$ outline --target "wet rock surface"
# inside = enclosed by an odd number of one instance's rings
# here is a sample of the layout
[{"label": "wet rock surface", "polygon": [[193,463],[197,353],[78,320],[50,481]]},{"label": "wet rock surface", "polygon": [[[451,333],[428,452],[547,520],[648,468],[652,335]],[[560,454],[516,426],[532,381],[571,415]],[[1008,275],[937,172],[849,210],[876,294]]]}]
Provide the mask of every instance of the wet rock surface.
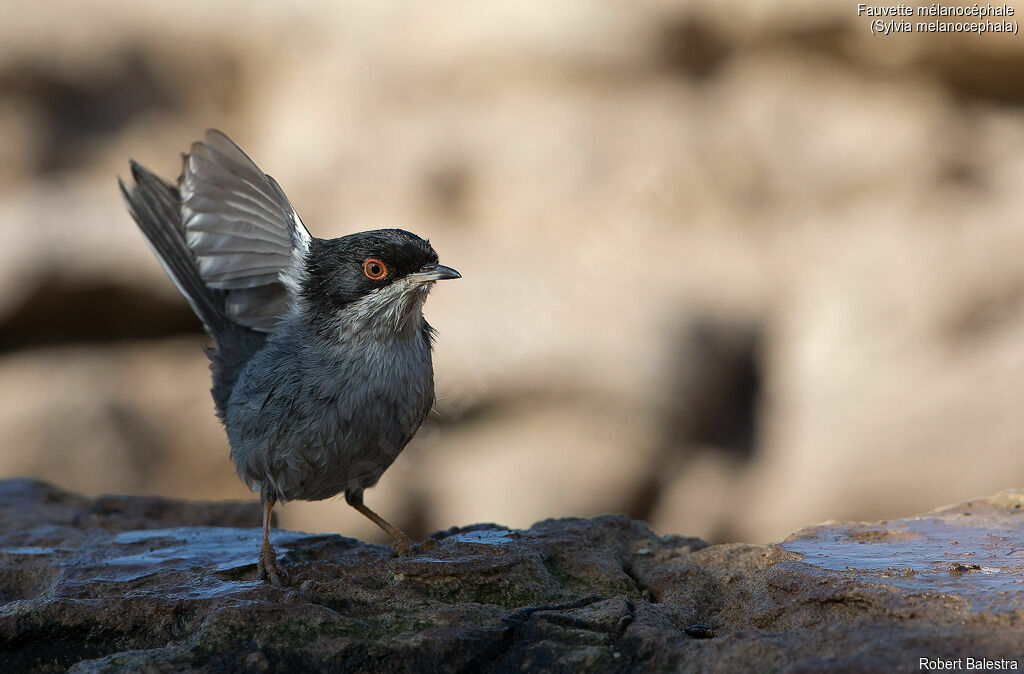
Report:
[{"label": "wet rock surface", "polygon": [[919,657],[1011,659],[1021,657],[1024,566],[1024,494],[1015,491],[908,520],[867,524],[826,524],[800,532],[779,545],[707,545],[698,539],[655,535],[645,524],[619,516],[543,521],[521,532],[487,524],[435,533],[411,557],[395,559],[387,548],[337,536],[275,531],[274,540],[291,583],[280,589],[256,580],[255,560],[260,538],[257,504],[194,503],[128,496],[87,499],[32,480],[0,481],[0,671],[132,671],[520,671],[524,669],[570,671],[916,671]]}]

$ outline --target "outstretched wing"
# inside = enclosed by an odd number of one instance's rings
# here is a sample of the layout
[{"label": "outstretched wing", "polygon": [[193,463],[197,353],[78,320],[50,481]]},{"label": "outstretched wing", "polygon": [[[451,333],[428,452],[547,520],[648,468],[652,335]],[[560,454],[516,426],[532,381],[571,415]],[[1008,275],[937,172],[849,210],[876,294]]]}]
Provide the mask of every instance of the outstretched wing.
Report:
[{"label": "outstretched wing", "polygon": [[227,136],[216,130],[208,130],[202,142],[194,143],[185,159],[180,185],[182,219],[187,244],[195,256],[201,277],[208,287],[226,291],[225,311],[232,321],[259,331],[271,332],[298,294],[303,261],[308,250],[311,237],[279,185],[267,175]]}]

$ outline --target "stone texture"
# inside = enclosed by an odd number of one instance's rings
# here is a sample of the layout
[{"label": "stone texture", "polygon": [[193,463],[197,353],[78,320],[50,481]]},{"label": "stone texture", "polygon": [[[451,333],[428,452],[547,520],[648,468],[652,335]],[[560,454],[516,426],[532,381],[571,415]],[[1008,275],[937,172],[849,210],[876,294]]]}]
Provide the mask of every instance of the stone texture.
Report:
[{"label": "stone texture", "polygon": [[645,524],[620,515],[542,521],[523,531],[486,524],[434,533],[408,558],[394,559],[384,547],[337,536],[277,530],[273,536],[291,580],[287,588],[257,582],[254,561],[260,535],[256,504],[186,502],[129,496],[87,499],[29,479],[0,481],[0,668],[4,671],[477,671],[704,671],[855,672],[917,669],[917,657],[1015,658],[1024,639],[1020,536],[1024,495],[1016,490],[905,521],[819,525],[776,545],[708,545],[698,539],[655,535]]}]

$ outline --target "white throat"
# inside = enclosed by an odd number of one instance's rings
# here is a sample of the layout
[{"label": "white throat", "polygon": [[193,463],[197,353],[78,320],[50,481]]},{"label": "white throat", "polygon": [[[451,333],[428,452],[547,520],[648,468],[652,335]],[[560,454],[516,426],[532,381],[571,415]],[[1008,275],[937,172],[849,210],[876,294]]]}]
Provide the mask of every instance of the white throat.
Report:
[{"label": "white throat", "polygon": [[364,334],[371,333],[379,340],[413,335],[420,330],[422,321],[422,308],[434,282],[424,283],[408,279],[402,279],[375,291],[349,305],[339,313],[339,328],[343,328],[346,333]]}]

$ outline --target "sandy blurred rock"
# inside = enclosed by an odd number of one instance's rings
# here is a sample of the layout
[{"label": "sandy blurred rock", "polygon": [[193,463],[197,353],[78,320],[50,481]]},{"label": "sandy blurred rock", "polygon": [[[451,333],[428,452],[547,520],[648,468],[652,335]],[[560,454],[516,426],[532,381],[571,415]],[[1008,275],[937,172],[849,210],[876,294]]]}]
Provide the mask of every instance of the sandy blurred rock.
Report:
[{"label": "sandy blurred rock", "polygon": [[171,493],[248,498],[248,492],[236,478],[228,454],[227,443],[208,396],[209,374],[200,339],[184,339],[152,343],[42,349],[7,356],[0,361],[0,389],[9,392],[0,411],[0,472],[7,475],[37,475],[93,494],[112,491],[165,494]]},{"label": "sandy blurred rock", "polygon": [[744,510],[749,499],[742,492],[743,481],[738,476],[743,474],[744,464],[733,457],[712,451],[702,451],[672,475],[667,476],[648,520],[654,530],[659,532],[688,531],[705,540],[735,541],[739,536],[737,529],[743,527],[739,523],[746,519]]},{"label": "sandy blurred rock", "polygon": [[[1024,243],[1019,226],[1013,220],[981,209],[947,214],[946,237],[911,233],[894,226],[867,234],[861,245],[835,252],[816,282],[801,285],[780,324],[777,389],[768,394],[781,408],[760,465],[750,477],[751,513],[743,531],[777,531],[817,510],[843,519],[853,511],[875,519],[905,513],[940,492],[961,499],[977,492],[1000,472],[1007,476],[1024,472],[1024,458],[1014,448],[1024,442],[1024,431],[1014,418],[1024,399],[1018,383],[1024,375],[1024,319],[1021,300],[1024,280],[1007,258]],[[796,488],[778,489],[781,480]],[[993,264],[1005,270],[995,277]],[[834,438],[825,450],[824,437]]]},{"label": "sandy blurred rock", "polygon": [[[850,2],[675,3],[500,5],[319,2],[255,7],[188,1],[171,6],[59,3],[27,6],[0,27],[0,134],[15,138],[0,154],[0,261],[0,333],[8,351],[0,357],[0,473],[43,475],[71,488],[242,497],[210,408],[203,358],[162,341],[179,334],[182,305],[120,205],[113,180],[131,155],[171,178],[179,168],[178,154],[209,125],[227,130],[279,180],[314,233],[325,236],[381,226],[403,226],[426,236],[465,279],[436,290],[426,313],[441,333],[436,354],[440,433],[429,427],[367,499],[416,532],[484,518],[525,526],[533,518],[639,507],[660,528],[764,541],[822,519],[888,517],[1002,488],[1019,470],[1022,291],[1019,214],[1024,211],[1024,117],[1016,105],[1022,42],[993,36],[872,38]],[[678,382],[713,377],[707,361],[680,339],[679,326],[706,319],[717,325],[745,325],[760,337],[754,375],[762,391],[741,421],[758,429],[748,461],[732,463],[710,443],[664,437],[679,419]],[[285,507],[281,517],[293,526],[377,537],[372,527],[336,500]],[[53,305],[30,323],[53,333],[44,341],[19,323],[26,298],[79,303],[81,312],[113,316],[90,334],[61,329],[64,308]],[[146,301],[173,317],[164,325],[129,304]],[[78,344],[72,348],[31,349],[34,341]],[[137,315],[155,330],[141,335],[128,317]],[[92,342],[130,338],[142,343],[95,346]],[[101,305],[109,287],[119,306]]]}]

